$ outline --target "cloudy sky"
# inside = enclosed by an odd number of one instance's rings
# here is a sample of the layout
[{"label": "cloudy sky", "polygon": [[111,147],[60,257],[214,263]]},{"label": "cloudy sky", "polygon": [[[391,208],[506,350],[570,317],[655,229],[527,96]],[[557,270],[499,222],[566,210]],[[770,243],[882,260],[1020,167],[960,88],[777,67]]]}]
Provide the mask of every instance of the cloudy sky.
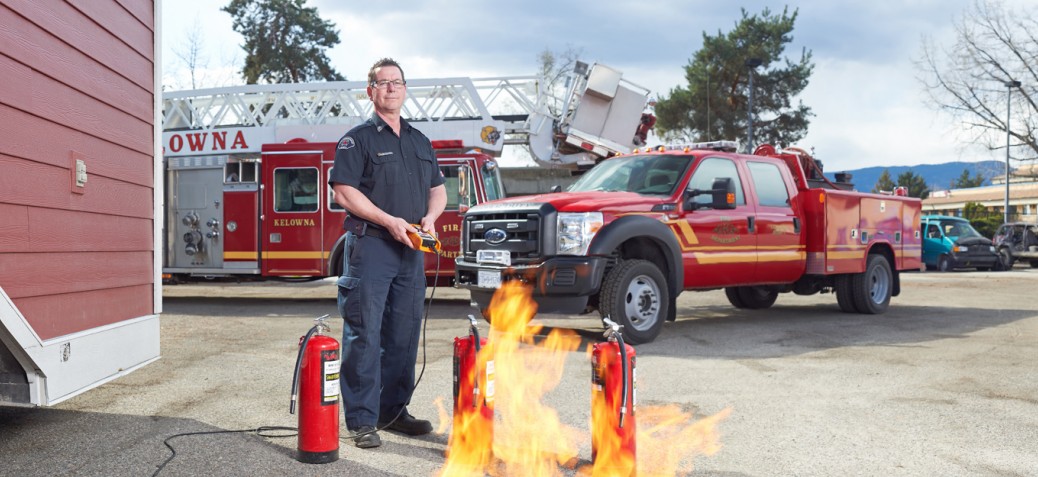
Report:
[{"label": "cloudy sky", "polygon": [[[401,62],[409,78],[510,76],[536,74],[538,53],[546,49],[559,52],[572,48],[582,52],[583,61],[604,63],[622,71],[627,79],[662,95],[684,84],[683,68],[701,45],[702,33],[728,32],[741,17],[740,6],[752,14],[767,8],[780,12],[784,3],[748,0],[739,3],[701,0],[604,0],[497,2],[466,0],[414,0],[351,2],[336,0],[308,0],[307,5],[317,7],[320,15],[339,27],[341,44],[328,53],[333,65],[350,80],[363,80],[370,65],[379,57],[390,56]],[[815,112],[807,136],[798,146],[814,149],[830,171],[876,166],[929,164],[960,160],[1003,159],[998,154],[963,145],[954,125],[927,106],[914,62],[919,56],[924,35],[943,45],[952,45],[955,24],[972,0],[916,0],[892,1],[802,0],[787,4],[800,12],[786,54],[795,61],[804,47],[812,52],[815,70],[800,99]],[[199,0],[167,0],[162,2],[163,80],[169,89],[188,89],[184,64],[175,53],[185,51],[185,38],[194,28],[201,30],[202,64],[208,68],[203,79],[205,86],[229,86],[241,83],[237,73],[244,59],[240,36],[231,27],[231,16],[219,10],[227,1]],[[1014,0],[1010,3],[1023,4],[1029,0]]]}]

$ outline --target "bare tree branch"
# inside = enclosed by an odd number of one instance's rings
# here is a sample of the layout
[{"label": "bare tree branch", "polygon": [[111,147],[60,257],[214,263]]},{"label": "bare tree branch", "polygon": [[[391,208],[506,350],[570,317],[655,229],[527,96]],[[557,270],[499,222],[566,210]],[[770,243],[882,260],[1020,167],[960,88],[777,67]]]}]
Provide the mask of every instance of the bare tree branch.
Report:
[{"label": "bare tree branch", "polygon": [[[1012,10],[999,0],[977,0],[955,25],[956,39],[953,45],[941,49],[924,37],[921,58],[915,62],[922,75],[920,79],[934,107],[957,120],[965,131],[971,131],[969,142],[982,145],[991,150],[1004,149],[1006,134],[1015,140],[1010,145],[1011,156],[1020,160],[1034,160],[1038,154],[1038,122],[1034,119],[1038,110],[1038,40],[1035,33],[1038,29],[1038,9],[1033,6],[1020,7],[1020,11]],[[1018,89],[1008,86],[1013,80],[1022,83]],[[1007,106],[1011,108],[1010,114],[1007,122]]]}]

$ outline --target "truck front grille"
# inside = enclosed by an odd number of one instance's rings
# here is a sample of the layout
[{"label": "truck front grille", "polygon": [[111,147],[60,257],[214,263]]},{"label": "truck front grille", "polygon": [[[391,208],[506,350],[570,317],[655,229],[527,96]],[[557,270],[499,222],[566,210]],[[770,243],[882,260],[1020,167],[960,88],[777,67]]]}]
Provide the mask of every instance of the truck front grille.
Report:
[{"label": "truck front grille", "polygon": [[513,265],[534,262],[544,255],[543,242],[540,237],[544,228],[542,214],[538,211],[491,211],[475,213],[471,212],[466,215],[464,224],[465,238],[464,256],[468,259],[475,261],[477,250],[505,250],[509,252]]}]

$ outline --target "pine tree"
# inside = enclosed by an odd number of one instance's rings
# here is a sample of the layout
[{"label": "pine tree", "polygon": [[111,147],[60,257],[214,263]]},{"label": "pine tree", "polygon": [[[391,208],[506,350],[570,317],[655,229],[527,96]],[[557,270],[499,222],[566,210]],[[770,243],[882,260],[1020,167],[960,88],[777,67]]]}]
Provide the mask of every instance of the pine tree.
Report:
[{"label": "pine tree", "polygon": [[884,192],[884,191],[889,192],[894,190],[897,186],[891,178],[890,173],[888,169],[884,169],[877,181],[871,192],[875,193]]},{"label": "pine tree", "polygon": [[951,188],[956,189],[979,187],[987,180],[977,172],[971,179],[968,169],[964,169],[962,175],[952,183]]},{"label": "pine tree", "polygon": [[928,197],[930,191],[923,177],[907,170],[906,172],[899,174],[897,180],[897,185],[900,186],[906,187],[909,196],[924,199]]},{"label": "pine tree", "polygon": [[334,23],[320,19],[316,8],[305,7],[306,0],[231,0],[229,4],[221,9],[233,16],[233,28],[245,38],[243,48],[247,55],[241,72],[247,84],[266,83],[298,83],[302,82],[342,80],[346,79],[331,66],[326,51],[340,42]]},{"label": "pine tree", "polygon": [[810,50],[802,50],[799,62],[783,57],[785,46],[793,40],[791,35],[797,15],[796,9],[790,15],[787,8],[776,16],[766,7],[760,15],[750,15],[742,9],[742,18],[732,31],[711,36],[703,32],[703,47],[696,52],[685,69],[687,86],[673,88],[668,97],[661,97],[655,107],[658,135],[669,140],[683,140],[702,141],[722,139],[742,139],[747,136],[748,116],[748,87],[750,71],[748,60],[759,59],[761,65],[753,70],[754,142],[793,145],[806,135],[811,109],[792,99],[803,91],[813,70]]}]

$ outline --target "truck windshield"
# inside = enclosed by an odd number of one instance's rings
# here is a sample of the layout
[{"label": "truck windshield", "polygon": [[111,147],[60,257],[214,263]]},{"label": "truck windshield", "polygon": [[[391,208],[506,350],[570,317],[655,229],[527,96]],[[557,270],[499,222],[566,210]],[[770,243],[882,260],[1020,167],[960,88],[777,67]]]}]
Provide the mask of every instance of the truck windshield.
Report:
[{"label": "truck windshield", "polygon": [[671,195],[693,156],[687,155],[673,155],[651,154],[649,155],[636,155],[611,158],[593,167],[566,190],[570,192],[605,191],[617,191],[632,192],[645,195]]},{"label": "truck windshield", "polygon": [[960,221],[941,221],[940,226],[943,231],[945,236],[950,237],[966,238],[981,237],[981,236],[968,222]]},{"label": "truck windshield", "polygon": [[502,189],[502,184],[499,173],[499,169],[495,166],[490,166],[489,163],[483,165],[483,173],[484,183],[488,200],[497,200],[505,197],[505,193]]}]

